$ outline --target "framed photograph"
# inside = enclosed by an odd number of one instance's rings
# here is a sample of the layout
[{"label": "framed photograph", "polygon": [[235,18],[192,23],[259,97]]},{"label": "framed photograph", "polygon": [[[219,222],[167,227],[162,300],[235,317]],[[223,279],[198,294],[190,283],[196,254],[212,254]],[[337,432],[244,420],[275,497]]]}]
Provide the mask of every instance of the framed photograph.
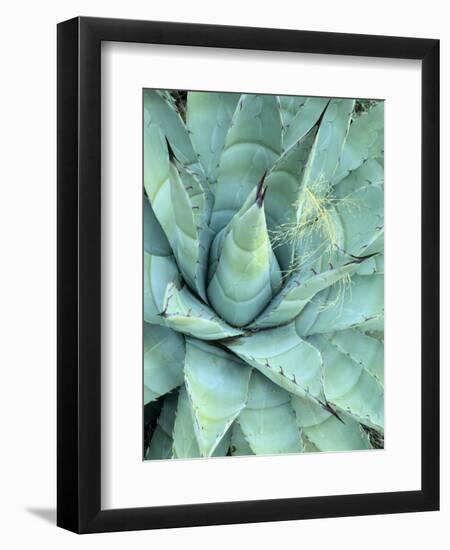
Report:
[{"label": "framed photograph", "polygon": [[439,40],[81,17],[58,24],[58,526],[81,533],[439,510]]}]

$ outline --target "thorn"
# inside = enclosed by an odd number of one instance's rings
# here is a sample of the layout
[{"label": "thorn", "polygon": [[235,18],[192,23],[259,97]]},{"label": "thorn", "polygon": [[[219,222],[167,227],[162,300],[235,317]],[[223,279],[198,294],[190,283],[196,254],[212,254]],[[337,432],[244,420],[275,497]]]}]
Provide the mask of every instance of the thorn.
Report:
[{"label": "thorn", "polygon": [[[363,261],[372,257],[379,255],[379,252],[371,253],[373,254],[368,254],[364,256],[356,256],[347,252],[344,250],[342,250],[342,252],[361,263]],[[349,264],[344,264],[347,265]]]},{"label": "thorn", "polygon": [[262,207],[267,187],[264,187],[264,182],[267,172],[265,170],[257,186],[256,201],[257,206],[260,208]]},{"label": "thorn", "polygon": [[177,160],[173,150],[171,146],[169,141],[166,136],[165,138],[168,151],[169,159],[170,162],[173,162]]},{"label": "thorn", "polygon": [[325,106],[325,107],[322,112],[320,116],[315,125],[316,131],[317,132],[320,127],[321,124],[324,117],[325,111],[326,111],[329,104],[329,101]]},{"label": "thorn", "polygon": [[342,419],[337,413],[329,404],[330,403],[325,403],[327,404],[322,404],[322,406],[326,411],[330,413],[338,419],[341,423],[345,424],[345,423]]}]

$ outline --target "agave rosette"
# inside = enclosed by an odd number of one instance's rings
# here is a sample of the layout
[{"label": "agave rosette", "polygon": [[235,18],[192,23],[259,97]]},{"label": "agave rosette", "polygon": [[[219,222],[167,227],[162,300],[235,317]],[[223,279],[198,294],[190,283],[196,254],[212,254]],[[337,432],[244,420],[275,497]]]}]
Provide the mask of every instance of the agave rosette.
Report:
[{"label": "agave rosette", "polygon": [[384,393],[383,386],[383,103],[376,103],[361,114],[352,100],[223,93],[189,92],[181,110],[172,93],[146,89],[144,96],[144,391],[146,434],[145,458],[158,459],[368,449],[383,440]]}]

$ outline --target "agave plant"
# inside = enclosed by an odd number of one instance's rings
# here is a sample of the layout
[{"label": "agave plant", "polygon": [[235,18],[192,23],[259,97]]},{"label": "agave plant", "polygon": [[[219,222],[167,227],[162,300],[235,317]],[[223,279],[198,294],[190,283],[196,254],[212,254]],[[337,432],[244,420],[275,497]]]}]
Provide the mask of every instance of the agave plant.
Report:
[{"label": "agave plant", "polygon": [[190,92],[186,95],[146,89],[144,99],[144,363],[145,459],[161,459],[368,449],[383,445],[384,394],[383,333],[384,266],[383,261],[383,103],[337,99],[225,93]]}]

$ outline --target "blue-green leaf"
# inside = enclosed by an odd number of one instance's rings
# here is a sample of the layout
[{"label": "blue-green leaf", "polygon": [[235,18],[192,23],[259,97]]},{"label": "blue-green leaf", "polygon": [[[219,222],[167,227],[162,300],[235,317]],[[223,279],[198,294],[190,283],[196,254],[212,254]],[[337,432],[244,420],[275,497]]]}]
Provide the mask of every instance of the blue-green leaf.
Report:
[{"label": "blue-green leaf", "polygon": [[214,311],[194,296],[185,286],[180,289],[173,283],[166,288],[161,315],[165,325],[185,334],[190,335],[203,340],[214,340],[228,338],[240,335],[241,331],[230,326],[217,316]]},{"label": "blue-green leaf", "polygon": [[320,451],[340,451],[361,450],[370,449],[371,447],[368,436],[359,423],[345,413],[339,412],[340,420],[330,413],[310,400],[304,399],[296,396],[292,396],[292,405],[296,414],[297,423],[302,432],[302,437],[314,446],[315,450]]},{"label": "blue-green leaf", "polygon": [[172,448],[173,442],[172,435],[178,398],[178,391],[168,395],[164,399],[164,403],[149,445],[145,455],[145,459],[167,459],[172,458]]},{"label": "blue-green leaf", "polygon": [[384,392],[382,384],[359,363],[355,362],[349,355],[341,352],[339,348],[322,335],[314,335],[307,340],[319,349],[323,357],[325,372],[325,392],[328,402],[349,415],[356,420],[381,432],[384,430]]},{"label": "blue-green leaf", "polygon": [[175,388],[183,383],[183,369],[185,353],[185,345],[183,336],[169,328],[161,326],[144,323],[143,337],[144,357],[144,405],[171,391]]},{"label": "blue-green leaf", "polygon": [[367,185],[362,187],[350,194],[343,200],[336,203],[335,210],[339,218],[344,234],[344,252],[352,256],[360,257],[382,252],[384,244],[384,189],[382,185]]},{"label": "blue-green leaf", "polygon": [[321,403],[325,403],[323,388],[322,358],[318,350],[300,337],[296,331],[295,324],[291,323],[283,326],[262,331],[226,342],[226,346],[250,365],[254,367],[272,381],[288,391],[297,395],[309,397]]},{"label": "blue-green leaf", "polygon": [[298,334],[304,336],[366,326],[371,321],[377,320],[377,327],[379,326],[378,319],[382,318],[384,310],[384,276],[379,274],[364,276],[353,275],[351,282],[346,288],[336,284],[318,293],[313,300],[307,305],[296,319],[295,323]]},{"label": "blue-green leaf", "polygon": [[169,284],[179,284],[179,276],[176,264],[172,256],[163,256],[151,255],[144,251],[143,282],[144,314],[144,321],[151,323],[163,324],[163,320],[160,315],[164,308],[164,300],[166,289]]},{"label": "blue-green leaf", "polygon": [[205,282],[207,266],[207,257],[212,237],[212,233],[208,226],[210,206],[203,190],[192,174],[183,169],[181,165],[176,166],[171,163],[170,170],[170,185],[173,216],[172,224],[174,228],[171,243],[173,251],[185,280],[189,285],[202,299],[206,301]]},{"label": "blue-green leaf", "polygon": [[353,329],[346,330],[330,333],[325,335],[338,350],[347,355],[354,361],[362,366],[369,374],[377,379],[382,384],[384,384],[384,345],[377,339]]},{"label": "blue-green leaf", "polygon": [[331,99],[323,113],[316,139],[316,144],[313,151],[313,155],[306,185],[315,195],[322,196],[326,194],[331,188],[331,183],[340,159],[347,135],[354,106],[354,101],[346,99]]},{"label": "blue-green leaf", "polygon": [[265,180],[267,190],[264,201],[264,206],[269,230],[275,250],[276,255],[283,270],[287,270],[292,259],[292,242],[283,238],[286,230],[294,226],[298,223],[299,204],[305,181],[304,175],[314,142],[316,131],[315,127],[282,154],[269,172]]},{"label": "blue-green leaf", "polygon": [[221,247],[218,262],[210,266],[210,270],[215,267],[215,271],[208,286],[207,293],[210,303],[221,317],[226,321],[235,326],[245,326],[254,319],[263,309],[281,286],[281,274],[277,260],[272,250],[268,236],[262,199],[263,192],[262,187],[258,186],[258,191],[253,190],[249,193],[253,199],[247,207],[247,200],[242,209],[234,216],[225,233],[221,233],[215,237],[220,240]]},{"label": "blue-green leaf", "polygon": [[243,433],[239,424],[236,420],[232,426],[231,430],[231,434],[230,451],[233,456],[249,456],[255,454],[252,450],[248,442]]},{"label": "blue-green leaf", "polygon": [[[192,406],[187,393],[186,387],[184,385],[180,388],[173,432],[173,458],[202,458],[195,433],[193,411]],[[226,456],[230,445],[231,433],[230,429],[221,439],[211,456],[214,457],[221,457]]]},{"label": "blue-green leaf", "polygon": [[384,169],[379,160],[373,159],[368,159],[357,168],[349,173],[347,176],[334,185],[333,194],[337,199],[342,199],[361,188],[370,185],[380,185],[384,183]]},{"label": "blue-green leaf", "polygon": [[192,289],[205,299],[205,281],[207,266],[207,257],[212,233],[208,226],[212,205],[212,196],[205,190],[192,170],[174,159],[170,162],[166,138],[157,124],[150,124],[144,128],[144,185],[154,213],[166,236],[179,267],[186,281]]},{"label": "blue-green leaf", "polygon": [[286,129],[299,110],[305,102],[307,98],[300,96],[293,96],[282,95],[278,96],[280,107],[280,111],[283,128],[284,133]]},{"label": "blue-green leaf", "polygon": [[165,234],[154,213],[150,203],[146,196],[143,197],[143,211],[144,233],[144,249],[148,254],[162,256],[168,256],[172,254],[172,250]]},{"label": "blue-green leaf", "polygon": [[291,148],[293,144],[306,135],[317,122],[325,109],[329,101],[327,98],[303,97],[294,98],[293,104],[297,99],[298,107],[293,117],[286,115],[286,102],[281,99],[284,96],[280,96],[280,101],[283,108],[282,113],[284,114],[283,119],[284,128],[283,141],[283,145],[285,149]]},{"label": "blue-green leaf", "polygon": [[384,274],[384,254],[378,254],[368,258],[359,264],[357,271],[356,269],[356,274],[361,275],[372,275],[376,273],[380,274]]},{"label": "blue-green leaf", "polygon": [[187,96],[187,126],[190,133],[192,143],[202,166],[207,180],[209,184],[215,185],[220,156],[224,146],[226,137],[231,121],[234,112],[240,96],[239,94],[210,92],[191,92]]},{"label": "blue-green leaf", "polygon": [[[144,139],[145,137],[145,130],[151,125],[156,125],[160,128],[163,135],[168,139],[175,154],[179,161],[190,168],[194,172],[198,175],[202,175],[202,171],[198,161],[197,155],[194,151],[188,132],[180,115],[177,111],[174,103],[169,94],[155,90],[144,90]],[[146,147],[143,151],[147,152]]]},{"label": "blue-green leaf", "polygon": [[383,157],[384,145],[384,102],[380,101],[377,105],[373,107],[367,112],[355,118],[350,126],[348,135],[336,173],[333,179],[334,184],[338,183],[352,171],[356,169],[360,166],[368,159],[374,159]]},{"label": "blue-green leaf", "polygon": [[201,456],[195,433],[191,407],[185,386],[180,387],[173,432],[173,458],[200,458]]},{"label": "blue-green leaf", "polygon": [[173,222],[174,216],[171,197],[170,180],[170,166],[168,152],[165,138],[157,124],[150,124],[144,127],[144,142],[143,146],[144,164],[144,187],[153,211],[169,242],[173,243],[175,237],[174,233],[175,229]]},{"label": "blue-green leaf", "polygon": [[211,222],[212,229],[216,232],[225,227],[235,213],[239,210],[251,191],[258,183],[265,172],[269,170],[281,152],[281,120],[277,96],[261,95],[243,95],[240,99],[234,114],[225,142],[225,146],[221,155],[215,201]]},{"label": "blue-green leaf", "polygon": [[187,339],[185,367],[185,381],[194,416],[194,427],[200,450],[202,456],[211,456],[224,435],[245,405],[247,398],[248,385],[252,369],[236,357],[220,348],[205,343],[199,340]]},{"label": "blue-green leaf", "polygon": [[359,264],[355,262],[337,268],[328,270],[313,276],[303,281],[302,277],[293,274],[287,283],[255,321],[250,326],[258,329],[277,326],[291,321],[296,318],[317,293],[354,272],[357,268]]},{"label": "blue-green leaf", "polygon": [[253,452],[258,455],[264,455],[290,453],[299,453],[303,451],[303,446],[288,392],[279,387],[257,372],[253,372],[249,385],[247,406],[239,415],[238,422],[245,438]]}]

